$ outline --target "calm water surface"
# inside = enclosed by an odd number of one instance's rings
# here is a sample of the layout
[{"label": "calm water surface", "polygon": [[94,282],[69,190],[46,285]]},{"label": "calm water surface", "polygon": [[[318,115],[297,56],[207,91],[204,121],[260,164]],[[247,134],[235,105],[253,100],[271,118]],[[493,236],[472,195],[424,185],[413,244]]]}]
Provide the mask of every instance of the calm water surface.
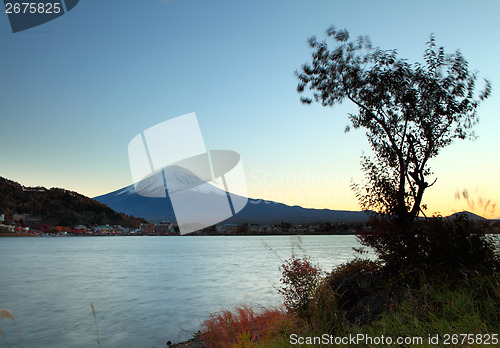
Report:
[{"label": "calm water surface", "polygon": [[[327,272],[339,264],[354,258],[353,246],[360,246],[353,236],[303,236],[185,237],[106,237],[64,238],[0,238],[0,308],[10,309],[15,317],[28,347],[98,347],[96,329],[89,302],[95,305],[98,326],[102,348],[143,347],[165,347],[168,340],[175,342],[190,338],[210,313],[243,304],[269,307],[281,305],[281,299],[275,290],[279,280],[279,265],[294,253],[299,256],[308,255]],[[22,346],[15,327],[10,320],[0,320],[0,326],[12,346]],[[0,337],[0,348],[6,345]]]}]

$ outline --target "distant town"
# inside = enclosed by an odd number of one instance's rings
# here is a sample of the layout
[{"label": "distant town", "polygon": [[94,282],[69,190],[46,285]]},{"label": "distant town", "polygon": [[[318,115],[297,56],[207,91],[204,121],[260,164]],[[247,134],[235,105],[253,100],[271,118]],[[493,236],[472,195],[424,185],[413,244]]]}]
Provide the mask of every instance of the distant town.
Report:
[{"label": "distant town", "polygon": [[[80,225],[75,225],[74,227],[60,226],[51,226],[45,223],[37,223],[37,218],[29,216],[28,214],[12,214],[8,224],[4,224],[5,220],[5,215],[0,213],[0,236],[31,236],[52,237],[75,236],[173,236],[180,235],[178,226],[172,222],[168,221],[163,221],[156,223],[142,223],[138,228],[124,227],[120,225],[96,225],[92,226]],[[192,233],[189,235],[276,235],[299,234],[355,234],[360,232],[366,228],[365,224],[329,223],[305,224],[294,224],[284,222],[277,224],[264,225],[252,223],[245,223],[240,225],[234,224],[223,224],[215,225]]]}]

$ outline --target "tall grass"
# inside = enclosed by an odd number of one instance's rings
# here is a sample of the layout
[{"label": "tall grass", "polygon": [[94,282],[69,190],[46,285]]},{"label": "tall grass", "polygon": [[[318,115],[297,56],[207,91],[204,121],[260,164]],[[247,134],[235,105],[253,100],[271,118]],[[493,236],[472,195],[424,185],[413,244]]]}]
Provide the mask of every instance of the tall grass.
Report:
[{"label": "tall grass", "polygon": [[[467,205],[469,210],[487,219],[494,219],[496,216],[496,208],[497,202],[492,201],[492,199],[484,199],[481,197],[474,199],[469,193],[467,189],[463,189],[461,193],[458,189],[455,195],[455,200],[459,201],[464,200]],[[477,187],[474,193],[477,195],[478,191]]]},{"label": "tall grass", "polygon": [[99,332],[96,317],[96,313],[95,308],[93,303],[91,302],[90,304],[92,311],[95,323],[97,338],[97,342],[99,346],[100,348],[101,346],[101,344]]},{"label": "tall grass", "polygon": [[211,315],[211,318],[203,323],[204,335],[205,343],[207,347],[222,348],[235,346],[238,347],[253,347],[258,342],[262,343],[278,332],[286,332],[288,326],[292,325],[293,321],[290,315],[279,309],[265,309],[259,312],[254,311],[251,307],[243,306],[232,311],[224,310]]},{"label": "tall grass", "polygon": [[3,331],[0,326],[0,333],[3,337],[5,341],[8,348],[10,348],[10,345],[4,333],[3,332]]},{"label": "tall grass", "polygon": [[[25,348],[26,348],[22,334],[16,321],[11,311],[7,309],[0,309],[0,318],[5,319],[11,319],[15,325],[20,337],[22,343]],[[8,346],[10,347],[10,346],[2,330],[0,330]]]},{"label": "tall grass", "polygon": [[[15,325],[19,335],[21,341],[24,347],[27,348],[26,347],[22,334],[16,321],[15,318],[10,310],[6,309],[0,308],[0,318],[3,319],[8,319],[12,320]],[[101,347],[101,343],[100,336],[97,323],[96,314],[95,308],[93,303],[90,303],[91,308],[95,323],[97,338],[97,342],[99,346],[100,347]],[[0,328],[0,333],[2,336],[8,348],[12,347],[11,346],[6,336],[1,327]]]}]

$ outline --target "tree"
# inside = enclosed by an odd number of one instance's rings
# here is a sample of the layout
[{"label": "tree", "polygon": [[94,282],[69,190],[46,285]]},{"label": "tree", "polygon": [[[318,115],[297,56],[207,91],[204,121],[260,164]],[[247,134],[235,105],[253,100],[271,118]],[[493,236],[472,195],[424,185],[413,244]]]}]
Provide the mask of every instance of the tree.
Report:
[{"label": "tree", "polygon": [[[348,30],[340,30],[330,27],[326,33],[338,46],[330,51],[325,40],[320,42],[313,37],[308,42],[313,51],[311,64],[305,64],[296,74],[299,80],[297,91],[303,94],[307,88],[313,92],[312,97],[300,97],[303,103],[319,102],[326,107],[347,100],[357,105],[358,113],[348,115],[353,128],[364,128],[374,155],[362,157],[362,168],[367,180],[364,186],[352,184],[363,209],[372,209],[395,218],[402,223],[414,220],[422,209],[422,198],[425,190],[437,181],[429,182],[432,174],[428,161],[437,156],[441,150],[457,139],[474,139],[473,126],[478,122],[477,109],[480,103],[491,94],[490,82],[485,79],[485,87],[475,99],[477,74],[469,70],[468,63],[459,50],[451,54],[446,54],[443,47],[438,48],[432,35],[423,56],[424,62],[411,64],[405,59],[398,58],[397,50],[384,50],[373,47],[368,37],[360,37],[350,42]],[[346,132],[351,129],[347,125]]]}]

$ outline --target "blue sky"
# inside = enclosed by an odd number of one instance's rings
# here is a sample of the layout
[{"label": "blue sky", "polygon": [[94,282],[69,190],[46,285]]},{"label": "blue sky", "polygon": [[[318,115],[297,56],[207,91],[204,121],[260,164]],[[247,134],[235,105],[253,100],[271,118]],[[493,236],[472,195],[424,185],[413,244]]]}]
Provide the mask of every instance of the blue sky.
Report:
[{"label": "blue sky", "polygon": [[325,37],[325,31],[331,24],[348,29],[353,36],[368,34],[375,45],[388,49],[397,48],[401,56],[413,61],[420,60],[430,33],[437,35],[438,43],[450,51],[460,48],[473,69],[493,82],[493,94],[479,110],[478,141],[457,143],[446,149],[431,165],[439,180],[425,195],[430,212],[447,213],[469,208],[464,202],[455,200],[457,190],[467,189],[475,199],[498,201],[500,197],[498,149],[500,144],[500,75],[498,67],[500,27],[496,25],[500,11],[500,1],[304,1],[98,0],[83,0],[69,13],[39,27],[12,35],[6,14],[0,14],[0,150],[0,175],[29,186],[63,187],[92,197],[132,184],[126,147],[132,138],[145,129],[175,116],[196,112],[206,145],[209,149],[230,149],[240,153],[245,168],[250,196],[317,208],[358,210],[357,202],[349,187],[352,178],[358,182],[362,179],[359,162],[363,150],[369,149],[362,129],[343,134],[347,121],[346,113],[356,109],[347,103],[330,108],[300,104],[294,71],[310,59],[311,52],[306,43],[309,36]]}]

